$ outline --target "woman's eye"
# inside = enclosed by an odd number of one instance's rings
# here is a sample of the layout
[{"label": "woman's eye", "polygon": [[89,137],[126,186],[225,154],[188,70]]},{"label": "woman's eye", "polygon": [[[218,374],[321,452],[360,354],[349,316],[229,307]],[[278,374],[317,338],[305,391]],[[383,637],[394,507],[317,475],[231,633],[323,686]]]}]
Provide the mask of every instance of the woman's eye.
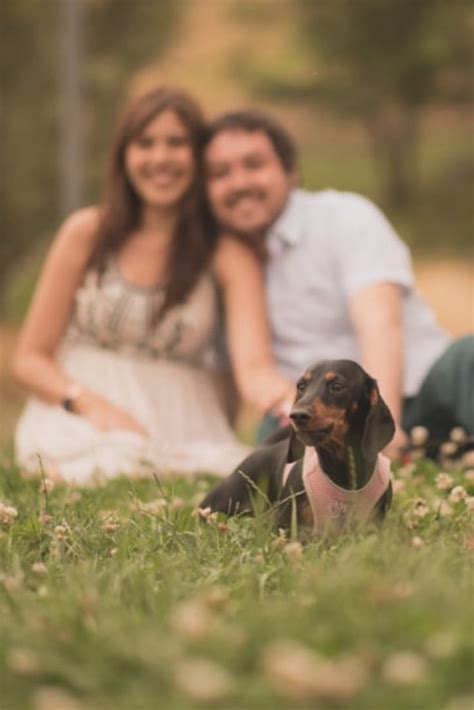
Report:
[{"label": "woman's eye", "polygon": [[135,139],[135,144],[141,148],[146,148],[151,147],[153,141],[147,137],[143,136],[141,136]]}]

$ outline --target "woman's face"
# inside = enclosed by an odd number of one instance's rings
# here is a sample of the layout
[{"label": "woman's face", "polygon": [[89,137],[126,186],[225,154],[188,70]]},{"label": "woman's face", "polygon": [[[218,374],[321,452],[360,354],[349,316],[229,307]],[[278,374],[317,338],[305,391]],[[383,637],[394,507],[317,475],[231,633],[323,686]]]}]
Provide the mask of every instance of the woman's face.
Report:
[{"label": "woman's face", "polygon": [[147,124],[139,135],[128,144],[125,150],[125,168],[126,174],[133,188],[146,206],[165,209],[177,206],[191,185],[195,175],[195,165],[191,140],[187,128],[174,111],[167,109],[160,113]]}]

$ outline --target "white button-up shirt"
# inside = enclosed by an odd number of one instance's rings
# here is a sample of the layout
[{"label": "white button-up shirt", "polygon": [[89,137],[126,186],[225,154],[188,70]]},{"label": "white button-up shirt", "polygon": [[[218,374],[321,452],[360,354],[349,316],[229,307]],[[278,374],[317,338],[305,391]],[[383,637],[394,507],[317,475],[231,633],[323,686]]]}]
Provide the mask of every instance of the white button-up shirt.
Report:
[{"label": "white button-up shirt", "polygon": [[285,209],[267,235],[269,258],[266,269],[266,287],[273,353],[281,372],[295,382],[309,365],[321,359],[343,358],[360,361],[360,351],[348,308],[348,298],[363,287],[382,282],[396,284],[402,287],[405,353],[405,397],[416,394],[426,373],[449,344],[449,337],[438,325],[431,311],[415,291],[409,251],[381,212],[372,202],[357,194],[327,190],[315,193],[297,189],[291,192]]}]

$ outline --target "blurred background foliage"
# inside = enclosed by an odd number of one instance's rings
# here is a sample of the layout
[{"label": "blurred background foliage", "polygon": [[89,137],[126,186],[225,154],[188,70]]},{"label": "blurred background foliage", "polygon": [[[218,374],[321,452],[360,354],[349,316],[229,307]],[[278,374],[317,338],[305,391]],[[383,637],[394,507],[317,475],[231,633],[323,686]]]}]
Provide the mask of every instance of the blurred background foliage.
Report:
[{"label": "blurred background foliage", "polygon": [[74,4],[79,32],[78,54],[79,110],[75,119],[80,189],[71,207],[100,201],[102,175],[112,126],[123,98],[158,83],[178,84],[195,94],[209,115],[240,105],[258,105],[280,117],[297,139],[301,152],[302,183],[309,188],[332,187],[363,192],[382,206],[416,253],[472,256],[474,172],[472,154],[472,56],[473,4],[466,0],[239,0],[3,0],[0,7],[3,40],[0,46],[2,104],[2,166],[0,264],[0,315],[4,322],[18,323],[25,311],[44,251],[66,210],[64,195],[64,120],[64,72],[68,40],[64,11]]}]

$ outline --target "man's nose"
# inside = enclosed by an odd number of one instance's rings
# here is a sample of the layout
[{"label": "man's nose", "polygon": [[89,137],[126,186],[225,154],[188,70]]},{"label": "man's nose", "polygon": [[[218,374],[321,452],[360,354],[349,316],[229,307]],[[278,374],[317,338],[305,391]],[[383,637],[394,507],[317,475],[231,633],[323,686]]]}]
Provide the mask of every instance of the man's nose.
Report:
[{"label": "man's nose", "polygon": [[249,188],[249,177],[246,170],[240,168],[234,170],[231,174],[229,184],[232,190],[237,191]]}]

